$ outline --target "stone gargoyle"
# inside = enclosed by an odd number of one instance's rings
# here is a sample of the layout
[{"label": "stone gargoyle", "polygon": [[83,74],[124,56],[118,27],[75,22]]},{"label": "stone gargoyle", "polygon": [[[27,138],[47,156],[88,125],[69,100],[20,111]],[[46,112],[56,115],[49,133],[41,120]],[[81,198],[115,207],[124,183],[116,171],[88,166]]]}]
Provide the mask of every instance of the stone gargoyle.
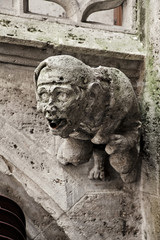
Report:
[{"label": "stone gargoyle", "polygon": [[139,152],[139,146],[140,130],[141,124],[139,120],[139,113],[137,101],[135,94],[129,79],[119,69],[100,66],[96,68],[89,67],[81,61],[69,55],[61,55],[48,58],[40,63],[35,72],[35,79],[37,103],[37,109],[44,113],[53,134],[63,137],[63,142],[59,149],[57,157],[59,162],[65,165],[69,163],[76,165],[87,162],[92,156],[94,160],[94,165],[89,174],[89,179],[104,179],[104,161],[109,159],[110,164],[120,175],[124,182],[132,182],[136,180],[137,170],[137,164]]}]

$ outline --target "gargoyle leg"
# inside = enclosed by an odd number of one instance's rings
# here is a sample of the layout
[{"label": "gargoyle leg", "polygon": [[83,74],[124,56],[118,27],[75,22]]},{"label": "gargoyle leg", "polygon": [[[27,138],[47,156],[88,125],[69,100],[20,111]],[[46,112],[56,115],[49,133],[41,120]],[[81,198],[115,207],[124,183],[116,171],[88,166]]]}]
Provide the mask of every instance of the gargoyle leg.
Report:
[{"label": "gargoyle leg", "polygon": [[114,134],[110,136],[110,140],[108,144],[106,146],[105,151],[110,155],[109,160],[111,165],[120,175],[123,181],[127,183],[135,181],[137,176],[137,164],[139,152],[139,133],[138,131],[139,127],[138,127],[133,130],[134,131],[127,132],[123,135],[118,134]]},{"label": "gargoyle leg", "polygon": [[88,178],[91,179],[99,179],[104,180],[105,176],[104,171],[104,163],[107,158],[107,155],[104,150],[98,149],[94,149],[93,152],[94,165],[90,172],[89,171],[89,175]]},{"label": "gargoyle leg", "polygon": [[93,144],[89,141],[84,141],[71,138],[66,138],[68,139],[64,139],[60,147],[59,148],[57,156],[58,161],[62,164],[65,165],[69,164],[69,163],[74,165],[75,166],[79,165],[79,164],[87,162],[90,158],[92,154],[92,152]]}]

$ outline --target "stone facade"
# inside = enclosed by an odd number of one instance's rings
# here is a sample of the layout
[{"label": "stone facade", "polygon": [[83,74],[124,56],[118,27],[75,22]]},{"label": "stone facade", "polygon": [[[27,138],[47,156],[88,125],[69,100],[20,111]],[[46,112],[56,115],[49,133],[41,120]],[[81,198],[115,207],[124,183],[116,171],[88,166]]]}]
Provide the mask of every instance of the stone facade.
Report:
[{"label": "stone facade", "polygon": [[[130,25],[130,29],[126,27],[110,27],[81,23],[77,27],[67,19],[58,19],[57,23],[52,19],[42,20],[42,16],[35,16],[22,12],[24,1],[12,1],[14,9],[5,9],[0,11],[11,15],[0,14],[0,87],[1,91],[0,104],[0,176],[1,182],[0,193],[9,196],[19,204],[25,213],[27,221],[27,231],[28,239],[43,240],[57,239],[99,240],[103,239],[124,240],[156,240],[160,239],[159,230],[159,153],[159,80],[160,74],[159,65],[160,61],[159,52],[160,47],[159,20],[160,4],[158,0],[136,1],[127,1],[136,15],[132,14],[133,20]],[[139,160],[139,170],[137,182],[130,184],[123,183],[118,174],[107,165],[105,169],[109,168],[108,178],[104,181],[97,180],[93,181],[89,180],[87,176],[93,165],[93,158],[88,162],[78,166],[63,166],[57,162],[57,151],[62,142],[59,137],[51,135],[42,115],[36,112],[35,86],[33,80],[33,73],[36,66],[47,57],[62,54],[71,55],[81,60],[86,64],[92,67],[103,65],[107,67],[116,67],[126,74],[131,81],[141,107],[142,119],[142,129],[141,150]]]}]

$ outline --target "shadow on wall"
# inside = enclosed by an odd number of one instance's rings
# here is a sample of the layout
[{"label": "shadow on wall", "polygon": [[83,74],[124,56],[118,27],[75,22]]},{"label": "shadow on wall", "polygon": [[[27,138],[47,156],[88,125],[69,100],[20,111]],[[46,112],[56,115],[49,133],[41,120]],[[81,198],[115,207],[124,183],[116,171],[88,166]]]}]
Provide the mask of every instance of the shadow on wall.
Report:
[{"label": "shadow on wall", "polygon": [[0,195],[0,236],[1,240],[8,238],[20,240],[25,240],[26,238],[26,229],[25,231],[26,225],[25,217],[23,213],[23,212],[19,206],[12,200],[2,195]]}]

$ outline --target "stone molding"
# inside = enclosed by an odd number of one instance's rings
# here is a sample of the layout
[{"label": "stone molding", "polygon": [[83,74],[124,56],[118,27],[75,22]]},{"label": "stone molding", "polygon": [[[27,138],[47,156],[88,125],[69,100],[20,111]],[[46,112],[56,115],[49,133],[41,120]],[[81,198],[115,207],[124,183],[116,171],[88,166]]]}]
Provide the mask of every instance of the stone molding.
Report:
[{"label": "stone molding", "polygon": [[135,34],[124,32],[118,32],[96,29],[92,29],[70,25],[70,24],[57,23],[48,21],[42,21],[38,20],[0,14],[0,62],[24,66],[35,67],[44,59],[50,56],[55,55],[65,54],[74,56],[80,59],[90,66],[96,67],[100,65],[119,68],[123,72],[130,78],[136,92],[138,88],[138,95],[142,90],[142,80],[143,76],[142,71],[145,54],[145,51],[143,45]]}]

